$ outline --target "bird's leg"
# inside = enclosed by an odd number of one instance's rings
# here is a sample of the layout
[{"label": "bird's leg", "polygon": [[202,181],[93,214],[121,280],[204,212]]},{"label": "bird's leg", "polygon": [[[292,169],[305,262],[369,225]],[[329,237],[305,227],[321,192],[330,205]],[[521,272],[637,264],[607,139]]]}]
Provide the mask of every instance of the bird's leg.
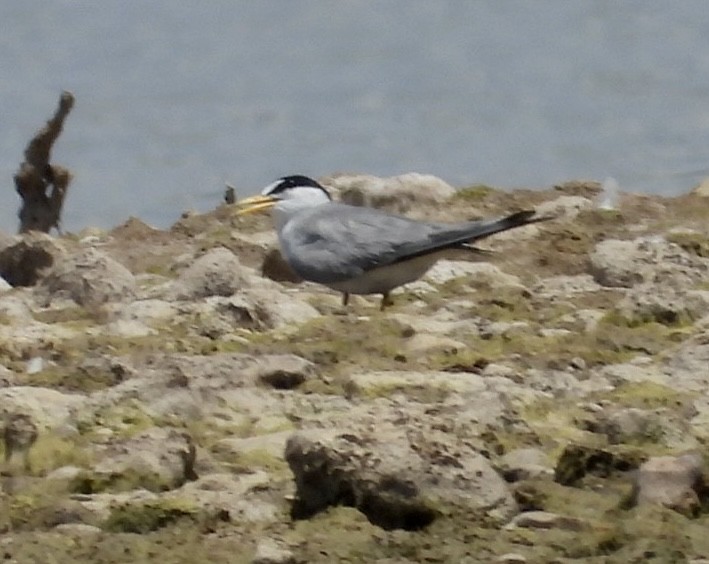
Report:
[{"label": "bird's leg", "polygon": [[380,311],[384,311],[386,307],[393,305],[393,301],[390,296],[389,293],[390,292],[386,292],[382,294],[382,299],[380,307]]},{"label": "bird's leg", "polygon": [[342,303],[343,307],[346,307],[348,305],[349,299],[349,293],[345,292],[344,291],[342,298]]}]

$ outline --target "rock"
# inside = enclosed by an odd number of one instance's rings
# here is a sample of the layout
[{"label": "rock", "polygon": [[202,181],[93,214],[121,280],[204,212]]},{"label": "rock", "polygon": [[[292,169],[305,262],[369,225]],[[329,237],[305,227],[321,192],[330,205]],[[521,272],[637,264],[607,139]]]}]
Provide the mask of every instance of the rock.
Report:
[{"label": "rock", "polygon": [[663,285],[670,282],[686,286],[690,286],[704,278],[709,268],[709,261],[700,257],[691,255],[679,246],[660,237],[649,237],[628,241],[611,239],[602,241],[597,244],[590,257],[590,273],[601,286],[630,288],[641,282],[654,282]]},{"label": "rock", "polygon": [[595,330],[601,320],[607,314],[603,311],[592,309],[579,309],[559,318],[558,323],[560,327],[585,333],[591,332]]},{"label": "rock", "polygon": [[4,278],[0,277],[0,293],[2,293],[12,289],[12,287]]},{"label": "rock", "polygon": [[577,518],[544,511],[527,511],[515,516],[506,528],[558,529],[577,532],[583,530],[586,526],[582,521]]},{"label": "rock", "polygon": [[6,294],[0,297],[0,323],[5,323],[17,326],[21,326],[32,323],[34,319],[32,312],[31,306],[33,302],[27,290],[17,290],[14,292]]},{"label": "rock", "polygon": [[560,218],[569,220],[575,218],[581,211],[593,208],[594,204],[592,200],[581,196],[571,195],[563,195],[553,200],[541,203],[536,208],[537,214],[541,216],[551,215]]},{"label": "rock", "polygon": [[292,551],[284,547],[282,544],[270,539],[264,539],[258,542],[254,557],[251,562],[253,564],[295,564],[296,560]]},{"label": "rock", "polygon": [[599,368],[596,374],[601,377],[608,380],[612,386],[616,387],[628,383],[650,382],[662,385],[670,385],[670,379],[659,367],[653,364],[648,365],[635,363],[636,359],[632,362],[619,364],[614,364]]},{"label": "rock", "polygon": [[656,322],[665,325],[680,325],[689,323],[709,314],[709,291],[703,290],[681,290],[665,284],[644,283],[633,286],[613,311],[629,322],[636,323]]},{"label": "rock", "polygon": [[53,470],[46,475],[45,479],[50,481],[52,480],[69,482],[74,479],[78,477],[83,471],[83,469],[75,466],[63,466],[54,470]]},{"label": "rock", "polygon": [[601,289],[601,286],[595,281],[591,275],[583,274],[582,275],[570,276],[563,275],[546,278],[531,289],[531,293],[536,296],[557,298],[574,296],[579,294],[595,292]]},{"label": "rock", "polygon": [[504,564],[525,564],[528,562],[527,558],[520,554],[516,553],[508,553],[498,556],[495,561]]},{"label": "rock", "polygon": [[93,468],[77,479],[81,484],[80,491],[98,492],[106,490],[118,491],[140,487],[153,491],[159,491],[176,488],[197,477],[194,471],[196,449],[188,434],[171,428],[155,427],[146,430],[131,438],[96,449],[95,456],[98,460]]},{"label": "rock", "polygon": [[709,341],[706,334],[699,335],[683,342],[665,362],[665,376],[671,382],[671,386],[677,390],[690,391],[704,394],[709,387],[709,372],[707,368],[709,364]]},{"label": "rock", "polygon": [[281,431],[252,437],[240,438],[230,437],[222,439],[215,444],[214,448],[215,452],[228,453],[231,455],[243,455],[257,451],[265,453],[275,458],[284,460],[284,455],[287,439],[292,435],[292,431]]},{"label": "rock", "polygon": [[481,286],[494,287],[507,286],[524,288],[519,278],[513,275],[505,273],[496,265],[486,262],[478,262],[439,260],[425,275],[424,280],[434,284],[442,284],[451,280],[465,277],[465,281],[472,286]]},{"label": "rock", "polygon": [[538,391],[551,394],[556,397],[582,397],[588,393],[599,392],[607,392],[613,389],[610,385],[607,380],[599,376],[592,378],[579,378],[576,373],[565,368],[564,370],[552,369],[541,370],[539,369],[530,369],[526,371],[522,380],[527,388]]},{"label": "rock", "polygon": [[136,289],[135,279],[131,272],[120,263],[99,251],[92,248],[88,248],[77,254],[66,258],[56,263],[54,267],[41,282],[38,288],[39,294],[43,296],[48,304],[57,299],[69,299],[81,306],[97,306],[109,302],[115,302],[127,300],[134,297]]},{"label": "rock", "polygon": [[603,427],[603,431],[607,436],[610,444],[616,444],[640,440],[651,440],[659,435],[662,429],[660,418],[658,414],[636,408],[625,408],[608,415],[605,419]]},{"label": "rock", "polygon": [[519,321],[508,322],[504,321],[491,322],[487,320],[482,320],[479,327],[480,335],[483,339],[490,339],[494,337],[500,336],[506,339],[511,340],[517,337],[525,335],[529,335],[533,333],[533,328],[527,322]]},{"label": "rock", "polygon": [[447,337],[439,335],[427,333],[417,333],[405,341],[403,348],[409,353],[416,354],[420,354],[432,351],[443,351],[454,354],[459,351],[464,351],[467,347],[463,342]]},{"label": "rock", "polygon": [[388,397],[396,393],[404,393],[409,399],[423,403],[438,403],[447,398],[458,397],[465,398],[466,416],[478,423],[494,423],[503,415],[504,405],[500,393],[490,388],[487,379],[479,375],[466,372],[398,371],[371,371],[351,374],[344,385],[345,392],[349,398],[360,397],[369,398]]},{"label": "rock", "polygon": [[85,401],[85,397],[77,394],[67,394],[48,388],[24,386],[15,386],[0,389],[0,412],[4,414],[23,414],[31,418],[34,423],[41,429],[45,429],[57,427],[65,421],[75,409]]},{"label": "rock", "polygon": [[132,491],[113,493],[74,494],[72,497],[88,515],[87,521],[98,523],[106,523],[116,509],[130,506],[139,507],[159,502],[159,498],[157,494],[142,488],[139,488]]},{"label": "rock", "polygon": [[298,325],[320,316],[319,311],[309,304],[299,299],[293,295],[263,287],[251,288],[244,292],[230,298],[226,305],[237,319],[244,319],[246,326],[262,327],[278,329],[283,328],[294,328]]},{"label": "rock", "polygon": [[105,325],[102,332],[104,334],[126,339],[142,338],[151,335],[156,335],[158,331],[149,327],[141,322],[133,320],[123,320],[119,319]]},{"label": "rock", "polygon": [[161,299],[140,299],[124,304],[113,304],[107,305],[105,309],[107,314],[116,322],[137,322],[149,326],[155,323],[162,323],[174,318],[178,315],[179,310],[177,305]]},{"label": "rock", "polygon": [[554,470],[549,463],[546,454],[540,450],[535,448],[519,448],[508,452],[501,457],[500,461],[500,465],[504,478],[509,482],[516,482],[521,480],[541,478],[553,479],[554,475]]},{"label": "rock", "polygon": [[159,370],[169,375],[172,381],[192,390],[228,390],[259,385],[277,389],[291,389],[315,376],[316,366],[306,359],[291,354],[257,356],[235,353],[219,353],[207,356],[171,355],[153,359],[155,363],[159,363]]},{"label": "rock", "polygon": [[[658,408],[653,410],[636,408],[622,408],[610,406],[599,411],[585,423],[585,428],[591,432],[606,435],[609,444],[613,445],[630,444],[641,444],[662,445],[674,449],[687,449],[699,447],[698,441],[691,433],[685,417],[690,413],[678,413],[674,410],[666,408]],[[681,410],[686,412],[691,410],[686,408]]]},{"label": "rock", "polygon": [[177,489],[163,494],[162,498],[167,500],[172,499],[191,505],[209,515],[220,515],[232,522],[269,523],[276,521],[283,510],[275,504],[269,496],[268,488],[274,484],[273,474],[257,469],[251,469],[247,472],[235,474],[215,473],[206,475],[186,483]]},{"label": "rock", "polygon": [[257,378],[260,383],[281,390],[288,390],[296,388],[312,377],[315,372],[315,365],[311,362],[295,355],[273,355],[260,358],[258,362],[258,373]]},{"label": "rock", "polygon": [[19,237],[16,243],[7,246],[0,251],[0,276],[12,286],[34,286],[49,270],[64,253],[64,249],[59,245],[55,239],[45,233],[35,232],[30,232]]},{"label": "rock", "polygon": [[175,297],[180,300],[190,300],[213,296],[230,296],[243,289],[246,282],[245,271],[236,255],[231,251],[223,247],[219,247],[210,250],[192,263],[187,269],[183,271],[175,282],[174,291]]},{"label": "rock", "polygon": [[103,531],[99,527],[92,525],[81,523],[63,523],[54,527],[53,530],[63,535],[72,536],[91,536],[100,534]]},{"label": "rock", "polygon": [[441,179],[431,175],[412,173],[386,178],[381,178],[369,175],[337,175],[322,180],[323,184],[338,193],[341,201],[353,205],[380,208],[399,213],[404,213],[414,208],[420,208],[442,203],[455,195],[456,190]]},{"label": "rock", "polygon": [[669,456],[655,457],[651,458],[641,465],[634,476],[634,486],[630,501],[631,505],[652,503],[662,505],[689,516],[695,515],[699,512],[701,503],[698,494],[704,487],[702,478],[703,464],[701,455],[692,453],[676,457]]},{"label": "rock", "polygon": [[329,506],[342,504],[358,508],[374,524],[387,529],[417,530],[425,527],[438,517],[441,511],[450,512],[454,507],[485,513],[490,519],[502,521],[509,519],[517,510],[509,489],[487,460],[471,448],[457,443],[441,444],[422,434],[418,436],[398,427],[381,425],[372,435],[349,430],[315,430],[296,433],[287,441],[285,457],[295,477],[297,496],[293,511],[296,516],[307,517]]}]

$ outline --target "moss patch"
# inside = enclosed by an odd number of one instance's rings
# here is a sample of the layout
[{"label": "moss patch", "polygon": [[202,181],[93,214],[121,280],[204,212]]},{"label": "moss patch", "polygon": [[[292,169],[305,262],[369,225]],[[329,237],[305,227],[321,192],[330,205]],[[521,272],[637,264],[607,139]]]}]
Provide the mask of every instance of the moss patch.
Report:
[{"label": "moss patch", "polygon": [[709,258],[709,237],[703,233],[695,232],[677,232],[673,233],[670,233],[666,236],[667,240],[678,245],[687,252],[694,255],[705,258]]},{"label": "moss patch", "polygon": [[460,188],[455,194],[452,199],[453,202],[479,202],[486,199],[496,191],[495,188],[482,184],[481,184]]},{"label": "moss patch", "polygon": [[105,530],[111,532],[133,533],[144,534],[171,525],[175,524],[184,519],[194,521],[199,512],[198,508],[194,504],[174,498],[143,503],[127,504],[113,509],[109,517],[101,527]]},{"label": "moss patch", "polygon": [[40,433],[39,437],[29,450],[27,457],[27,467],[30,474],[36,476],[43,476],[51,471],[64,466],[88,467],[91,463],[91,456],[86,448],[86,442],[80,438],[73,440],[61,437],[52,433]]}]

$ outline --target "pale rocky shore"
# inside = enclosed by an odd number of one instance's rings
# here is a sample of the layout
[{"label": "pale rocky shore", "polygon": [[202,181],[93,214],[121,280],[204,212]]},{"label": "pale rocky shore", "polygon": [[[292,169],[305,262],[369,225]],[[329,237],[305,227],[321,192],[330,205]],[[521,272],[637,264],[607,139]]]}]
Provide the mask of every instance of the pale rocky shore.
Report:
[{"label": "pale rocky shore", "polygon": [[622,194],[616,210],[598,209],[599,184],[575,181],[543,191],[502,191],[480,186],[456,190],[436,178],[414,174],[392,179],[340,175],[322,180],[348,202],[387,208],[414,217],[450,221],[502,214],[529,206],[558,216],[555,220],[504,233],[484,242],[492,254],[439,262],[424,278],[394,294],[394,306],[380,313],[377,298],[354,297],[345,309],[336,293],[295,279],[279,258],[269,218],[236,217],[228,205],[207,214],[187,214],[168,230],[157,230],[134,218],[109,231],[90,229],[57,237],[0,235],[0,395],[5,451],[0,502],[0,553],[6,562],[186,562],[255,563],[344,562],[400,564],[412,562],[709,562],[709,491],[705,486],[709,414],[709,199],[699,191],[676,198]]}]

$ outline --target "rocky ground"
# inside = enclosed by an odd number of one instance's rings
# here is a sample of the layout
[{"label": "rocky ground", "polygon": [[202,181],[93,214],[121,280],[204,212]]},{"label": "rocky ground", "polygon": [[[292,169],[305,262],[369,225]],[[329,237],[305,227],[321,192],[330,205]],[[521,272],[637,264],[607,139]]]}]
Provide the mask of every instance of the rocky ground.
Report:
[{"label": "rocky ground", "polygon": [[557,220],[505,233],[486,241],[492,255],[441,262],[422,280],[394,294],[394,306],[380,313],[377,298],[354,297],[345,310],[335,292],[297,281],[279,259],[268,218],[236,217],[227,205],[205,215],[187,214],[168,231],[155,230],[135,218],[108,232],[92,229],[55,238],[39,234],[0,237],[0,408],[4,415],[0,552],[6,562],[380,562],[709,562],[709,496],[705,487],[705,443],[709,437],[709,200],[699,192],[673,199],[624,194],[615,210],[598,209],[598,184],[578,181],[543,191],[501,191],[479,186],[456,191],[435,178],[407,175],[401,178],[335,177],[326,180],[345,200],[444,221],[494,215],[529,206],[559,215]]}]

